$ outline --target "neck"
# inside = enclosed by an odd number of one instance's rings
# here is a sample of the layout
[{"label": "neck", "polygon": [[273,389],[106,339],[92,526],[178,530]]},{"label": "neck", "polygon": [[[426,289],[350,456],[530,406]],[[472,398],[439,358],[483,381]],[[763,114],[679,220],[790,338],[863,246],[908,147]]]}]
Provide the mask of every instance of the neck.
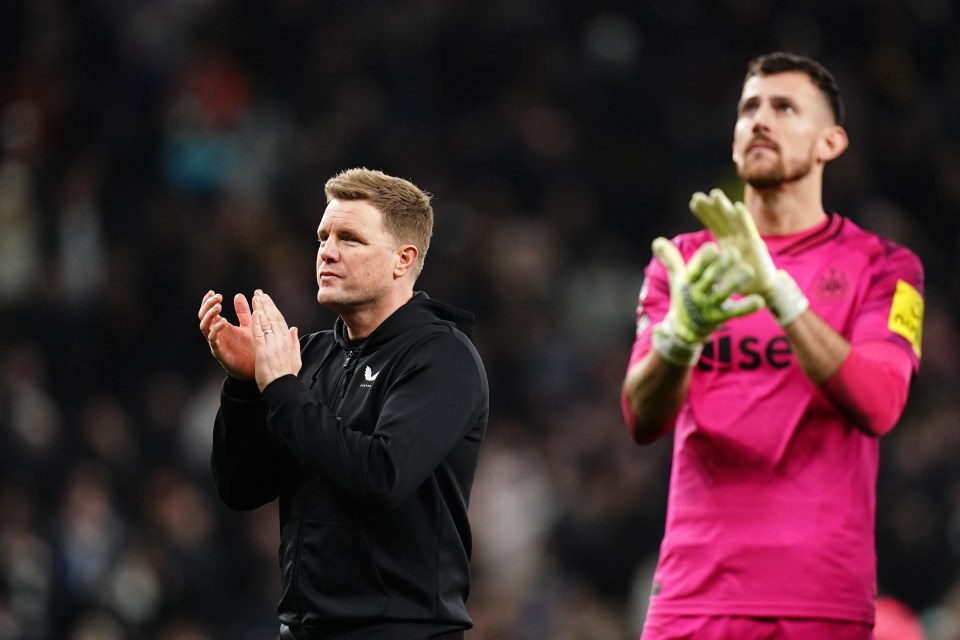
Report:
[{"label": "neck", "polygon": [[827,217],[822,205],[821,190],[819,184],[814,185],[807,181],[800,181],[780,185],[776,187],[760,189],[747,185],[745,189],[744,202],[754,219],[759,232],[764,235],[787,235],[800,232],[813,227]]},{"label": "neck", "polygon": [[409,301],[413,296],[412,290],[403,290],[378,300],[371,304],[340,311],[340,315],[347,329],[347,335],[352,340],[358,340],[366,338],[390,316],[398,309]]}]

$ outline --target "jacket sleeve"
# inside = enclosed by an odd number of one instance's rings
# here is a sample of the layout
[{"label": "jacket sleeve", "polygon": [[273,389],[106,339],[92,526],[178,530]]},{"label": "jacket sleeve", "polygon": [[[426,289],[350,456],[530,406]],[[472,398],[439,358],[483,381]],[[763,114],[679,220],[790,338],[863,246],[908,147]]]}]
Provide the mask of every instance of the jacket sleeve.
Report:
[{"label": "jacket sleeve", "polygon": [[435,333],[407,353],[398,370],[391,378],[375,427],[368,433],[348,428],[322,404],[309,394],[295,377],[287,376],[274,381],[264,391],[270,425],[302,464],[327,478],[347,493],[369,505],[379,508],[394,508],[410,497],[467,435],[486,411],[487,382],[479,356],[465,339],[451,333]]},{"label": "jacket sleeve", "polygon": [[219,494],[226,505],[235,510],[251,510],[270,502],[279,495],[282,473],[282,459],[278,444],[268,431],[266,424],[266,407],[255,384],[236,380],[228,377],[221,388],[221,405],[215,420],[211,463],[214,480]]}]

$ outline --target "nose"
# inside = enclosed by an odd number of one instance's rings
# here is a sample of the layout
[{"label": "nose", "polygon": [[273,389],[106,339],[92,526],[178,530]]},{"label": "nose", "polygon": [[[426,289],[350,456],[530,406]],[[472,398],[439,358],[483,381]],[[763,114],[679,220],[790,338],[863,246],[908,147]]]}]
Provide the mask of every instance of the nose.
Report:
[{"label": "nose", "polygon": [[318,261],[323,262],[336,262],[339,258],[339,252],[331,238],[321,242],[318,252]]},{"label": "nose", "polygon": [[771,109],[764,105],[759,105],[752,115],[752,128],[754,132],[769,130],[769,121],[771,113]]}]

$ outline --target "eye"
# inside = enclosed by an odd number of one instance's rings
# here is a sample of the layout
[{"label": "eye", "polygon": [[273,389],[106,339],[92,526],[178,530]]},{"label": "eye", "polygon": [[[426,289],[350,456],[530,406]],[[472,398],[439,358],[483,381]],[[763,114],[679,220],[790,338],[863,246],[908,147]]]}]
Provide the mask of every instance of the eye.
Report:
[{"label": "eye", "polygon": [[738,112],[740,117],[751,116],[759,109],[759,101],[754,95],[740,102]]},{"label": "eye", "polygon": [[798,113],[797,104],[788,98],[779,98],[772,101],[772,105],[778,113],[789,115],[795,115]]}]

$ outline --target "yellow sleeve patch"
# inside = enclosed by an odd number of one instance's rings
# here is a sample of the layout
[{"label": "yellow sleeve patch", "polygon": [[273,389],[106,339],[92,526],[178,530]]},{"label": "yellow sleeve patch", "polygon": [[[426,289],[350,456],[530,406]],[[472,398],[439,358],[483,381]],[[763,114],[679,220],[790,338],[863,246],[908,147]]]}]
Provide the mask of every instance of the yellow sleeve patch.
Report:
[{"label": "yellow sleeve patch", "polygon": [[920,358],[921,350],[922,329],[924,310],[924,301],[920,293],[908,283],[898,279],[888,319],[888,328],[893,332],[907,339],[911,344],[916,355]]}]

